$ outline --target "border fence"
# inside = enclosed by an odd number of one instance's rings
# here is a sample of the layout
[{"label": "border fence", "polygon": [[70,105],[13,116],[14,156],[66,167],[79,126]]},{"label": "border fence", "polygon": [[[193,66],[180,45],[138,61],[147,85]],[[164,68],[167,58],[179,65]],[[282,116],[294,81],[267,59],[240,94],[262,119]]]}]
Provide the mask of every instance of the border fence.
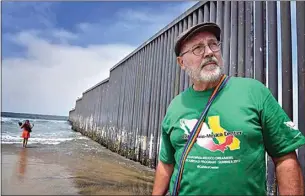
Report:
[{"label": "border fence", "polygon": [[[170,101],[178,94],[191,85],[188,76],[177,64],[173,49],[174,38],[184,30],[198,23],[211,21],[217,23],[222,29],[222,52],[225,64],[225,72],[232,76],[236,76],[254,78],[264,83],[271,91],[280,104],[301,131],[305,134],[305,6],[305,2],[297,1],[218,1],[203,1],[198,3],[181,15],[134,51],[111,69],[109,78],[101,82],[84,92],[81,98],[77,99],[75,107],[69,113],[69,119],[73,129],[78,131],[121,155],[153,168],[157,163],[160,141],[160,125]],[[267,156],[268,171],[266,175],[267,181],[268,194],[276,194],[277,190],[274,166],[269,156]],[[301,163],[305,178],[305,147],[298,149],[298,157]]]}]

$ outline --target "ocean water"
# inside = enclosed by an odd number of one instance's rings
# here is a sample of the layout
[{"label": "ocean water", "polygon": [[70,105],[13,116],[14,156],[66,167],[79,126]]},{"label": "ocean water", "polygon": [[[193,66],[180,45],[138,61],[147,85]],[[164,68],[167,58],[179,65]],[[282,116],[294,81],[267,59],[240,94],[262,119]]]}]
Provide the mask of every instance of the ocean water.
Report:
[{"label": "ocean water", "polygon": [[[66,121],[55,120],[39,119],[28,119],[32,125],[34,123],[34,127],[31,133],[30,138],[28,141],[28,144],[57,145],[68,141],[79,140],[88,140],[88,138],[83,136],[79,133],[75,132],[71,129],[71,125]],[[22,128],[21,130],[17,122],[22,122],[27,119],[17,118],[1,117],[1,125],[2,131],[1,144],[22,144]]]}]

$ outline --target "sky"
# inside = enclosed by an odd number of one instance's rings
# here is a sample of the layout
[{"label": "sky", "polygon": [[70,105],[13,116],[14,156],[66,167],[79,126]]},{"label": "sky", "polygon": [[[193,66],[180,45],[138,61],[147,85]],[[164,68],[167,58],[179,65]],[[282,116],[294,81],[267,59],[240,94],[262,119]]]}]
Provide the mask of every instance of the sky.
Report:
[{"label": "sky", "polygon": [[81,96],[84,91],[110,76],[109,71],[113,66],[160,30],[196,3],[195,1],[159,2],[99,2],[95,1],[89,2],[33,2],[17,1],[15,2],[2,2],[2,111],[39,114],[60,115],[68,116],[69,111],[75,106],[76,99]]}]

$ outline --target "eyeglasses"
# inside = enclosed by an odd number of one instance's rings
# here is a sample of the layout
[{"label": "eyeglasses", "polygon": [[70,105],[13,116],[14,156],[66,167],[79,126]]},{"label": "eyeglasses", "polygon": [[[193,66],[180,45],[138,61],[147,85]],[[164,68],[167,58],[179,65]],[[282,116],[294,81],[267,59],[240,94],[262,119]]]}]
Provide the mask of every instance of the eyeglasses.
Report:
[{"label": "eyeglasses", "polygon": [[210,42],[212,43],[208,43],[208,45],[200,44],[194,46],[190,49],[180,54],[180,56],[182,56],[187,53],[191,51],[194,55],[199,56],[203,55],[205,52],[205,47],[208,46],[209,46],[210,50],[214,52],[216,52],[220,50],[220,48],[221,42]]}]

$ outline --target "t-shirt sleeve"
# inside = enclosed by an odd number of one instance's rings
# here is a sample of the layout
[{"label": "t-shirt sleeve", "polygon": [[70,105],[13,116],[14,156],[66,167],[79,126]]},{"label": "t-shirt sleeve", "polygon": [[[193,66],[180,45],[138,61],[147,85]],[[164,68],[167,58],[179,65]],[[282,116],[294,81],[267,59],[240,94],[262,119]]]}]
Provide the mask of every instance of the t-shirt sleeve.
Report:
[{"label": "t-shirt sleeve", "polygon": [[264,87],[261,89],[261,93],[263,93],[265,98],[262,104],[261,113],[261,119],[263,130],[263,136],[266,149],[268,153],[272,157],[279,157],[284,155],[295,150],[305,144],[305,139],[304,135],[300,132],[279,104],[271,93],[268,88]]},{"label": "t-shirt sleeve", "polygon": [[163,162],[164,163],[168,164],[172,164],[175,162],[174,157],[175,150],[174,149],[171,143],[170,138],[170,134],[169,127],[170,127],[165,118],[162,123],[161,130],[161,143],[159,156],[159,160]]}]

